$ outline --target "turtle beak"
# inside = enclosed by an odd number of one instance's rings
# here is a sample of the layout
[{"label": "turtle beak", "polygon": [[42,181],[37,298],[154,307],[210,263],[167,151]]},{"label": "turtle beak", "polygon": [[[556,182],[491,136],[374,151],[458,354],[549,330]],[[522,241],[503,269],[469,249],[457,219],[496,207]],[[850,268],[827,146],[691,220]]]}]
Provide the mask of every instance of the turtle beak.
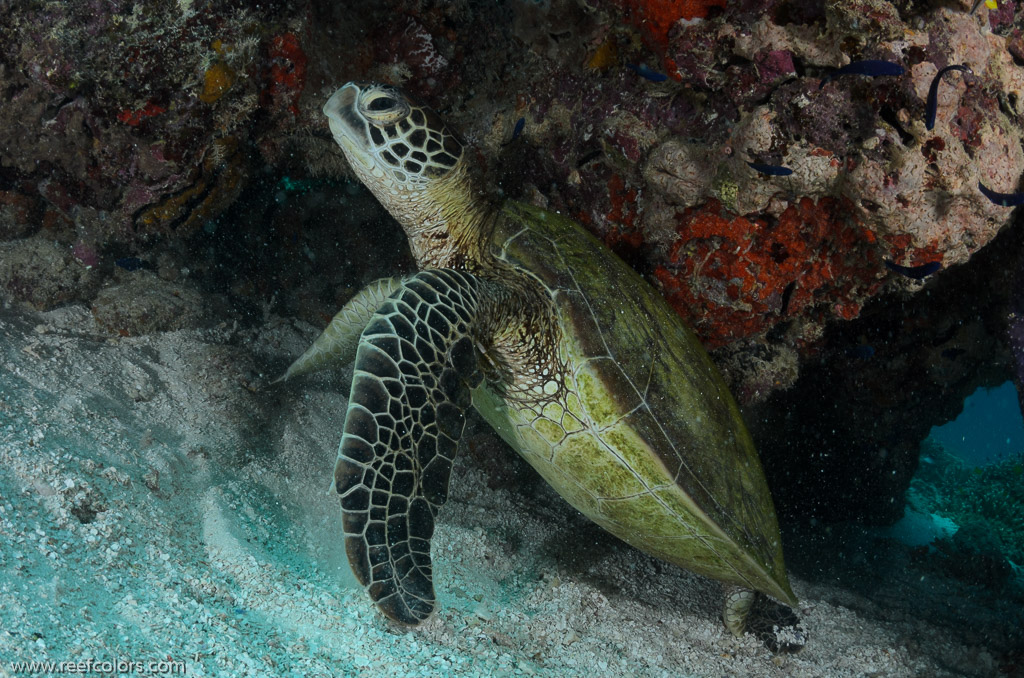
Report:
[{"label": "turtle beak", "polygon": [[356,161],[368,168],[373,164],[365,149],[369,146],[366,123],[357,111],[356,103],[361,88],[355,83],[350,82],[336,91],[325,104],[322,110],[327,117],[332,134],[350,161]]}]

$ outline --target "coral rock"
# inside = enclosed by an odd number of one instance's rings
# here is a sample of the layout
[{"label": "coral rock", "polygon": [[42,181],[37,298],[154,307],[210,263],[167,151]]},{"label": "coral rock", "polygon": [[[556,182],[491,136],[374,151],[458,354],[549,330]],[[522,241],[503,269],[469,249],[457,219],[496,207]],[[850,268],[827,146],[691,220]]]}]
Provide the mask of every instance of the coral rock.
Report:
[{"label": "coral rock", "polygon": [[[245,11],[221,0],[209,3],[165,3],[146,7],[123,0],[100,3],[21,3],[11,7],[0,29],[0,88],[9,93],[0,109],[0,189],[23,191],[32,199],[34,191],[63,217],[76,223],[80,210],[95,210],[105,215],[86,236],[101,248],[114,243],[136,246],[142,241],[177,234],[191,236],[195,225],[216,215],[226,206],[243,174],[245,153],[224,154],[226,139],[241,146],[285,123],[294,124],[294,106],[303,86],[304,60],[291,34],[268,36],[262,26],[279,24],[295,11],[279,5],[255,5]],[[260,93],[268,88],[275,95],[265,98],[263,115],[255,117]]]},{"label": "coral rock", "polygon": [[670,250],[668,261],[654,271],[670,303],[695,326],[708,345],[715,347],[762,332],[781,318],[804,315],[819,319],[856,317],[864,300],[880,287],[873,247],[874,238],[854,216],[850,202],[832,198],[802,199],[788,206],[776,220],[744,218],[728,211],[717,200],[681,212],[677,229],[679,237]]},{"label": "coral rock", "polygon": [[[860,3],[830,3],[823,21],[840,36],[845,27],[874,22],[872,55],[906,62],[906,75],[874,79],[857,76],[836,79],[820,90],[817,79],[793,78],[771,89],[767,102],[750,106],[760,90],[747,67],[722,65],[739,54],[752,61],[769,81],[792,67],[785,59],[841,65],[842,54],[813,40],[801,25],[776,26],[768,14],[747,31],[718,21],[684,26],[672,34],[669,51],[692,86],[723,88],[722,99],[734,98],[736,120],[721,143],[711,146],[670,136],[650,152],[643,173],[650,191],[643,191],[640,227],[647,242],[668,245],[666,261],[656,262],[658,278],[678,309],[695,324],[704,337],[716,345],[764,332],[782,319],[777,301],[782,288],[795,282],[787,314],[804,313],[814,323],[826,317],[855,318],[866,300],[885,288],[877,281],[883,277],[911,290],[921,286],[885,271],[885,260],[910,267],[937,261],[946,267],[965,262],[1009,224],[1010,210],[992,203],[976,189],[979,181],[999,191],[1013,192],[1024,166],[1023,68],[1015,64],[1003,37],[989,33],[969,14],[941,7],[926,18],[931,31],[910,30],[890,3],[871,0]],[[924,103],[937,69],[949,63],[971,63],[975,75],[948,77],[939,89],[937,124],[931,132],[924,130]],[[788,231],[796,217],[821,240],[804,249]],[[793,172],[787,177],[766,177],[748,168],[747,161],[784,166]],[[776,257],[804,258],[802,270],[786,271],[768,264]],[[708,204],[703,215],[690,209],[679,222],[681,207]],[[824,229],[829,213],[847,224]],[[1001,99],[999,91],[1018,93]]]},{"label": "coral rock", "polygon": [[33,221],[37,220],[39,211],[37,201],[26,195],[15,191],[0,191],[0,241],[12,239],[28,235],[34,228]]},{"label": "coral rock", "polygon": [[0,302],[20,302],[39,310],[47,310],[69,302],[87,300],[96,290],[98,278],[96,273],[75,259],[70,248],[41,237],[31,238],[0,243]]},{"label": "coral rock", "polygon": [[92,312],[99,326],[119,336],[138,336],[147,334],[202,326],[207,320],[203,298],[200,293],[188,285],[163,280],[154,273],[143,269],[131,272],[123,271],[118,274],[120,281],[99,291],[91,306]]},{"label": "coral rock", "polygon": [[645,38],[652,47],[664,49],[667,45],[669,32],[677,22],[698,20],[707,17],[711,8],[724,8],[727,0],[621,0],[621,4],[634,24],[641,29]]}]

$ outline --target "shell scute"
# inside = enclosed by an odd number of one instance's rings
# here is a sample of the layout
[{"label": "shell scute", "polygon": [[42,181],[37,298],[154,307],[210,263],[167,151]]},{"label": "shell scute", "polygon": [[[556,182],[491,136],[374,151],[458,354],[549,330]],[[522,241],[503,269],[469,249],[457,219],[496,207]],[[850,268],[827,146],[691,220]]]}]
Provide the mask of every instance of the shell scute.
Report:
[{"label": "shell scute", "polygon": [[649,488],[659,486],[676,477],[683,463],[678,458],[667,460],[652,454],[647,442],[655,435],[664,435],[660,432],[657,422],[645,406],[634,411],[625,416],[613,426],[601,432],[602,439],[606,439]]},{"label": "shell scute", "polygon": [[574,434],[566,437],[554,451],[553,463],[580,486],[589,496],[590,502],[596,504],[600,499],[632,496],[645,491],[644,486],[634,472],[617,457],[606,453],[600,440],[586,434]]},{"label": "shell scute", "polygon": [[[627,413],[640,406],[643,402],[639,394],[617,368],[611,358],[591,358],[582,363],[575,375],[575,391],[587,416],[600,428],[612,426]],[[613,382],[610,389],[622,397],[608,398],[609,382]]]}]

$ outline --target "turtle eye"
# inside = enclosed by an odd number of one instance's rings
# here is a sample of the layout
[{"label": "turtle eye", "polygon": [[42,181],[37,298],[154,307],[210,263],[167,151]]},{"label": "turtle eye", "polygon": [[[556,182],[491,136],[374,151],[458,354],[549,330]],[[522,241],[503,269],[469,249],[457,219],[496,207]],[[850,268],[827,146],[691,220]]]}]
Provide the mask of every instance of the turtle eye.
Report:
[{"label": "turtle eye", "polygon": [[372,123],[379,125],[393,125],[407,117],[411,111],[407,102],[402,98],[393,96],[387,92],[369,92],[360,104],[361,113]]},{"label": "turtle eye", "polygon": [[370,101],[367,105],[367,109],[371,111],[384,111],[396,106],[397,102],[393,98],[386,96],[380,96]]}]

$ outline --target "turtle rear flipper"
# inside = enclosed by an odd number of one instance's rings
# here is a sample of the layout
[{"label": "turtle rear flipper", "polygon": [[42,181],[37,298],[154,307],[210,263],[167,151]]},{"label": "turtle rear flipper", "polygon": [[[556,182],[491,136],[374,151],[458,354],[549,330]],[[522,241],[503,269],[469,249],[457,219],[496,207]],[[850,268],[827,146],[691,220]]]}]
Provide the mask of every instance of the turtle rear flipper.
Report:
[{"label": "turtle rear flipper", "polygon": [[427,270],[408,279],[375,312],[362,333],[357,351],[349,404],[335,472],[335,485],[342,504],[346,552],[354,573],[384,615],[402,624],[417,625],[429,617],[435,606],[430,551],[435,516],[447,498],[450,472],[470,401],[470,389],[484,379],[477,367],[476,349],[470,335],[477,314],[479,282],[472,275],[451,270]]},{"label": "turtle rear flipper", "polygon": [[354,359],[361,333],[376,311],[386,299],[402,286],[402,281],[400,277],[378,279],[368,285],[351,298],[333,318],[330,323],[307,350],[291,364],[285,373],[271,383],[275,383],[332,366],[345,366]]},{"label": "turtle rear flipper", "polygon": [[800,652],[806,644],[808,638],[792,608],[777,602],[762,593],[748,589],[736,587],[726,591],[726,598],[723,614],[723,620],[728,630],[737,637],[749,632],[759,639],[771,652],[791,654]]}]

